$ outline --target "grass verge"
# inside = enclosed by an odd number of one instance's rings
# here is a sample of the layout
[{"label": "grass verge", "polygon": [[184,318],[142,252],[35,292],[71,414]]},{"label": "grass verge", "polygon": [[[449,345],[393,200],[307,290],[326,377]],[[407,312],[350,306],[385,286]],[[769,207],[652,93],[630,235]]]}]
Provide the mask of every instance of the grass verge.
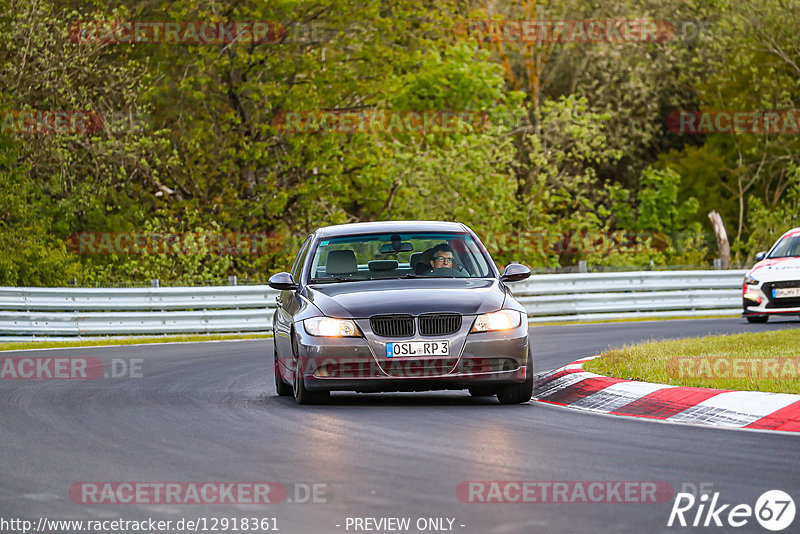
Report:
[{"label": "grass verge", "polygon": [[72,341],[46,341],[24,342],[8,342],[0,343],[0,351],[73,347],[82,347],[160,343],[185,342],[249,339],[272,338],[272,334],[216,334],[214,335],[189,335],[167,336],[139,337],[111,338],[84,339]]},{"label": "grass verge", "polygon": [[613,349],[584,365],[585,370],[602,375],[634,380],[685,386],[737,390],[800,394],[800,329],[783,330],[653,342]]}]

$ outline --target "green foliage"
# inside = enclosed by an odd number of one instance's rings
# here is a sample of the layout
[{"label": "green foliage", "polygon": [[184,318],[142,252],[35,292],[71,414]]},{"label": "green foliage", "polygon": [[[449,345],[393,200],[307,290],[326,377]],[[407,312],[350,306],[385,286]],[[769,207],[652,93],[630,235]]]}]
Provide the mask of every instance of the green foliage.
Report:
[{"label": "green foliage", "polygon": [[693,196],[679,204],[678,197],[678,191],[681,178],[677,173],[669,169],[663,170],[648,168],[644,172],[640,181],[641,187],[638,196],[639,202],[638,217],[632,229],[639,230],[652,230],[670,232],[674,232],[686,227],[687,220],[699,209],[699,203]]},{"label": "green foliage", "polygon": [[615,253],[587,258],[593,263],[605,265],[647,265],[648,261],[655,265],[701,265],[706,263],[708,254],[707,239],[698,222],[691,222],[699,207],[699,201],[693,197],[680,201],[679,194],[682,180],[680,175],[670,168],[663,170],[651,167],[644,170],[640,179],[641,188],[638,192],[635,205],[630,191],[618,185],[610,186],[609,190],[616,227],[630,231],[631,235],[625,245],[618,247]]},{"label": "green foliage", "polygon": [[65,286],[72,278],[82,281],[86,276],[84,269],[72,254],[68,252],[64,242],[57,239],[47,232],[45,225],[34,224],[14,226],[0,225],[0,240],[3,244],[3,252],[0,256],[0,286]]},{"label": "green foliage", "polygon": [[506,230],[515,218],[514,183],[510,175],[514,160],[513,138],[509,133],[524,114],[520,106],[521,94],[503,92],[502,68],[488,61],[488,54],[474,51],[461,44],[443,50],[417,54],[413,68],[403,72],[395,83],[400,89],[390,100],[391,108],[399,111],[414,110],[446,110],[485,114],[487,122],[474,121],[462,131],[384,136],[377,140],[377,146],[385,150],[386,176],[392,185],[379,209],[372,218],[425,219],[462,221],[484,236],[496,235]]},{"label": "green foliage", "polygon": [[[703,62],[708,75],[693,80],[697,93],[698,107],[703,110],[749,111],[753,112],[795,110],[800,104],[800,36],[785,23],[800,16],[800,5],[793,1],[778,5],[751,0],[738,1],[721,3],[711,34],[695,63]],[[792,168],[800,163],[800,140],[795,133],[759,133],[715,134],[705,136],[702,147],[695,152],[688,146],[679,158],[690,165],[692,160],[698,159],[697,196],[710,203],[702,212],[707,213],[714,208],[722,214],[738,264],[757,251],[750,249],[748,234],[755,235],[755,242],[763,243],[764,217],[748,219],[748,214],[762,213],[761,208],[781,210],[780,204],[786,202]],[[747,205],[757,199],[761,202],[749,209]]]},{"label": "green foliage", "polygon": [[608,197],[599,182],[594,165],[621,157],[619,151],[609,148],[602,127],[608,116],[592,112],[584,98],[569,97],[543,103],[539,110],[533,111],[531,123],[515,130],[516,159],[513,170],[516,181],[516,219],[512,225],[521,238],[508,241],[502,233],[488,240],[488,246],[495,252],[500,263],[521,259],[535,266],[558,266],[560,261],[569,261],[569,258],[560,258],[537,240],[523,237],[527,233],[541,235],[562,232],[603,229],[610,214],[603,206]]},{"label": "green foliage", "polygon": [[788,173],[788,179],[789,183],[781,203],[776,207],[771,209],[765,206],[763,201],[757,197],[751,197],[749,201],[750,212],[748,217],[754,230],[749,237],[743,251],[748,263],[754,259],[755,253],[769,250],[774,243],[786,230],[800,226],[800,169],[797,165],[791,164]]},{"label": "green foliage", "polygon": [[57,286],[66,285],[68,278],[83,278],[83,268],[76,258],[67,251],[65,243],[51,234],[52,222],[42,214],[44,202],[27,173],[27,168],[19,163],[20,144],[8,136],[0,134],[0,241],[2,248],[0,255],[0,286],[21,286],[42,285]]},{"label": "green foliage", "polygon": [[731,172],[725,153],[712,144],[706,144],[699,147],[688,145],[682,151],[672,150],[660,155],[658,162],[654,164],[656,168],[668,168],[686,179],[681,180],[679,188],[679,199],[684,200],[691,197],[703,200],[703,204],[689,220],[704,225],[708,224],[707,213],[713,210],[719,212],[726,223],[731,224],[736,220],[737,206],[736,199],[724,188],[723,184]]},{"label": "green foliage", "polygon": [[[109,5],[101,1],[5,0],[0,18],[0,110],[90,110],[112,120],[99,132],[71,135],[0,134],[0,284],[62,285],[74,277],[84,281],[142,282],[150,278],[186,282],[234,275],[259,280],[290,265],[299,242],[316,226],[368,220],[433,219],[462,221],[477,230],[499,263],[521,261],[540,267],[560,267],[582,260],[605,265],[702,264],[708,261],[708,211],[721,212],[740,262],[795,223],[800,146],[797,135],[730,134],[680,135],[665,129],[667,115],[681,109],[771,110],[800,108],[800,38],[785,21],[798,19],[798,5],[726,0],[598,3],[585,0],[533,4],[406,0],[387,2],[284,0],[274,2],[177,0]],[[69,23],[90,20],[166,20],[182,21],[277,21],[288,30],[282,42],[207,45],[78,43],[69,39]],[[648,19],[674,21],[676,36],[657,43],[540,43],[480,41],[455,31],[471,18],[503,19]],[[259,254],[72,255],[63,244],[69,235],[78,232],[249,232],[269,234],[269,246]],[[362,112],[448,111],[485,113],[488,122],[445,132],[293,132],[281,127],[282,113],[334,111]],[[573,250],[569,241],[618,239],[610,248]],[[625,234],[644,236],[644,245],[624,243]],[[682,21],[697,21],[689,35]],[[542,244],[561,240],[567,245],[554,248]]]},{"label": "green foliage", "polygon": [[[191,226],[197,222],[196,214],[189,214],[181,221],[172,221],[173,225],[163,218],[146,221],[141,231],[144,235],[157,234],[169,234],[181,236],[179,245],[163,247],[163,253],[160,248],[153,247],[159,253],[135,254],[125,256],[118,254],[112,255],[104,265],[96,269],[98,279],[113,281],[144,280],[157,279],[183,283],[189,285],[203,281],[224,279],[232,269],[234,253],[225,253],[224,240],[218,239],[223,229],[212,220],[204,226]],[[235,239],[230,242],[235,245]]]}]

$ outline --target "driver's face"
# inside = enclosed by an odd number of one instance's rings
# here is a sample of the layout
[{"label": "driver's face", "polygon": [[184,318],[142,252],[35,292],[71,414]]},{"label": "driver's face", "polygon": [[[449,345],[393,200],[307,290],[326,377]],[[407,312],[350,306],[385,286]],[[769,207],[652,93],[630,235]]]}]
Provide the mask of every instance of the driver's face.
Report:
[{"label": "driver's face", "polygon": [[452,252],[447,251],[437,252],[430,262],[433,269],[446,267],[453,268],[453,256]]}]

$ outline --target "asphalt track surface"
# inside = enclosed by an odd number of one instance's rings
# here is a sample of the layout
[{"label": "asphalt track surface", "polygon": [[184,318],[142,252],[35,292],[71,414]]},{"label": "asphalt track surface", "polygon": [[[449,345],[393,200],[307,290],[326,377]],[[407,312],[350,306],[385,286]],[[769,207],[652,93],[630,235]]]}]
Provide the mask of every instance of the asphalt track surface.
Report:
[{"label": "asphalt track surface", "polygon": [[[25,356],[93,356],[107,363],[113,358],[142,359],[142,377],[83,380],[0,380],[0,518],[169,520],[243,517],[276,518],[281,534],[358,532],[346,526],[347,518],[411,517],[411,533],[418,517],[454,518],[453,532],[474,533],[728,531],[732,528],[666,528],[673,500],[660,503],[464,503],[456,496],[456,487],[463,481],[666,481],[677,491],[685,484],[711,484],[721,503],[752,505],[765,490],[780,489],[792,495],[800,509],[800,437],[793,435],[664,424],[638,419],[589,414],[535,402],[517,406],[500,406],[494,399],[473,399],[464,392],[365,394],[334,393],[331,405],[299,407],[289,398],[275,396],[271,373],[271,340],[36,351]],[[81,481],[218,481],[267,481],[327,484],[329,495],[325,503],[286,502],[264,505],[75,504],[68,495],[70,486]],[[800,327],[795,318],[755,326],[736,318],[532,327],[538,373],[612,347],[642,340]],[[753,518],[737,532],[765,532]],[[799,516],[785,533],[800,531]]]}]

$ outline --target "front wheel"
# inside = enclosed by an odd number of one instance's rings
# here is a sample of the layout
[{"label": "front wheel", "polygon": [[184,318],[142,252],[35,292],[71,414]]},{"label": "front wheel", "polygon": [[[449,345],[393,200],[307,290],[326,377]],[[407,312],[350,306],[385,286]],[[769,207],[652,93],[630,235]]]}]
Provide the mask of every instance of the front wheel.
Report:
[{"label": "front wheel", "polygon": [[330,391],[311,391],[307,390],[303,379],[304,369],[303,361],[299,354],[296,339],[293,334],[292,341],[292,347],[295,359],[295,365],[293,385],[293,392],[294,398],[297,404],[319,404],[324,403],[330,398]]},{"label": "front wheel", "polygon": [[530,401],[532,397],[533,387],[533,357],[531,349],[529,348],[526,369],[526,377],[524,382],[505,385],[498,388],[497,393],[498,400],[502,404],[518,404]]},{"label": "front wheel", "polygon": [[746,320],[750,323],[765,323],[768,321],[769,317],[768,315],[763,315],[759,316],[746,316]]},{"label": "front wheel", "polygon": [[292,395],[293,389],[290,385],[285,382],[281,376],[279,365],[279,359],[275,342],[274,343],[274,375],[275,385],[276,391],[278,396],[288,396]]}]

